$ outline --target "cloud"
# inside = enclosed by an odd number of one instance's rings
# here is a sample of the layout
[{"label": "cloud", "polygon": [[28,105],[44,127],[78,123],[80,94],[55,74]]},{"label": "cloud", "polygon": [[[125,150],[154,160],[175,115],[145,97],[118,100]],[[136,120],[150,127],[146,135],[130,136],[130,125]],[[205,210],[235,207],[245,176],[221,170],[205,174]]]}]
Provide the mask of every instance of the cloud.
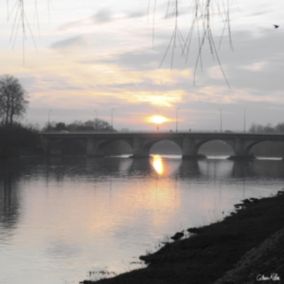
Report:
[{"label": "cloud", "polygon": [[182,98],[187,94],[183,91],[179,90],[173,90],[175,91],[159,92],[137,92],[133,94],[133,99],[132,103],[146,103],[154,106],[165,107],[172,107],[182,102]]},{"label": "cloud", "polygon": [[255,62],[248,65],[241,66],[240,68],[243,69],[255,72],[259,72],[263,71],[268,64],[268,62],[262,61],[258,62]]},{"label": "cloud", "polygon": [[77,36],[73,37],[62,40],[56,42],[51,45],[51,48],[56,49],[61,49],[81,47],[85,42],[84,38],[81,36]]},{"label": "cloud", "polygon": [[102,10],[98,10],[91,18],[95,23],[99,23],[99,24],[103,23],[107,23],[112,21],[113,20],[113,16],[112,12],[108,9],[100,9]]},{"label": "cloud", "polygon": [[146,11],[142,11],[142,10],[140,11],[133,11],[126,13],[126,17],[131,19],[134,18],[140,18],[146,16],[148,13]]},{"label": "cloud", "polygon": [[106,8],[98,10],[95,13],[90,16],[76,21],[70,22],[68,22],[60,26],[59,29],[61,31],[68,31],[73,29],[77,30],[78,28],[82,28],[87,29],[85,28],[90,27],[96,25],[111,24],[112,22],[119,21],[125,22],[125,21],[134,19],[141,18],[147,15],[147,14],[148,13],[143,10],[139,11],[134,11],[119,13],[115,13],[111,10]]},{"label": "cloud", "polygon": [[[281,76],[283,72],[284,64],[284,50],[283,52],[284,41],[283,32],[267,31],[263,30],[261,34],[256,36],[248,32],[235,32],[233,35],[234,47],[234,51],[230,50],[228,43],[224,43],[218,52],[221,64],[233,88],[243,88],[262,91],[283,90],[283,81]],[[113,64],[133,70],[149,70],[158,68],[165,52],[167,41],[163,35],[164,44],[157,45],[153,48],[143,49],[139,49],[115,55],[100,63]],[[217,61],[210,53],[209,48],[205,48],[202,55],[203,66],[203,70],[197,69],[197,84],[225,85],[225,81]],[[196,55],[196,48],[192,47],[190,52],[189,63],[184,57],[180,56],[180,49],[176,48],[175,53],[174,68],[182,70],[186,69],[191,70],[194,66]],[[167,60],[162,68],[170,68],[170,64]],[[219,39],[217,36],[214,43],[218,43]],[[189,76],[189,81],[192,81],[192,76]]]},{"label": "cloud", "polygon": [[97,11],[92,15],[88,17],[80,19],[76,21],[68,22],[64,24],[59,27],[59,31],[68,31],[73,29],[84,28],[84,29],[89,26],[93,26],[95,24],[106,24],[112,22],[116,18],[114,14],[113,14],[111,10],[104,8],[106,9],[101,9]]}]

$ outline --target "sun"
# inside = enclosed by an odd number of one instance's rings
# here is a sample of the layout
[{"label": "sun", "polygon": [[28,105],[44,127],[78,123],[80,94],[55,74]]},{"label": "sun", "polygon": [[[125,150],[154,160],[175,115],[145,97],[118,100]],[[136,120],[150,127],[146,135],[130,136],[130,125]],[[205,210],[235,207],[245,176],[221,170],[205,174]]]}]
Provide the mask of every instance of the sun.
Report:
[{"label": "sun", "polygon": [[169,121],[169,118],[166,117],[161,115],[153,115],[147,118],[147,120],[148,122],[156,125],[160,125],[165,123]]}]

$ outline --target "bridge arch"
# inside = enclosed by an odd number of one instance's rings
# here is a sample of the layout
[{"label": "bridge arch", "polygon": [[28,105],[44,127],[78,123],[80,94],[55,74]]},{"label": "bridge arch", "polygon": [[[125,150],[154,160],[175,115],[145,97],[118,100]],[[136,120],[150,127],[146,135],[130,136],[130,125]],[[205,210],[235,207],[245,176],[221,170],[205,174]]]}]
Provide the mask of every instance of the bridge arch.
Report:
[{"label": "bridge arch", "polygon": [[229,157],[235,155],[235,150],[233,141],[220,139],[208,139],[200,141],[199,141],[196,146],[197,155],[201,157],[216,156],[227,156]]},{"label": "bridge arch", "polygon": [[179,142],[171,139],[162,139],[160,140],[152,141],[148,143],[147,142],[146,148],[148,149],[148,153],[151,154],[158,154],[171,155],[175,155],[182,156],[182,148]]},{"label": "bridge arch", "polygon": [[133,149],[131,145],[131,141],[129,141],[126,139],[112,139],[110,140],[103,141],[98,145],[97,152],[98,154],[102,156],[125,155],[129,155],[129,156],[133,154]]},{"label": "bridge arch", "polygon": [[261,140],[255,141],[251,143],[247,146],[247,151],[248,153],[253,155],[256,157],[279,157],[283,158],[284,156],[284,142],[282,141],[272,141],[268,139],[263,139]]}]

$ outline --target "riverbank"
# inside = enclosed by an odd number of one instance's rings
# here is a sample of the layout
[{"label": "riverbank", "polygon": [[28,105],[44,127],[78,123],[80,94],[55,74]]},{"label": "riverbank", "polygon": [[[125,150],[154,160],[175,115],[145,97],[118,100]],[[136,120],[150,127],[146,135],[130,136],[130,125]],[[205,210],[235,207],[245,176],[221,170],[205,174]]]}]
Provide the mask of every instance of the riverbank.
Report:
[{"label": "riverbank", "polygon": [[280,191],[275,197],[244,200],[243,203],[235,205],[236,211],[222,221],[200,228],[191,228],[187,230],[192,235],[188,238],[178,239],[183,233],[175,235],[176,242],[166,244],[158,251],[152,254],[140,257],[147,263],[148,267],[119,275],[113,278],[96,281],[83,281],[84,284],[158,284],[166,283],[171,284],[195,284],[256,283],[284,283],[284,191]]},{"label": "riverbank", "polygon": [[41,138],[40,139],[39,131],[30,127],[23,126],[17,123],[8,126],[0,125],[0,160],[2,160],[19,157],[28,156],[28,157],[41,155],[43,154]]}]

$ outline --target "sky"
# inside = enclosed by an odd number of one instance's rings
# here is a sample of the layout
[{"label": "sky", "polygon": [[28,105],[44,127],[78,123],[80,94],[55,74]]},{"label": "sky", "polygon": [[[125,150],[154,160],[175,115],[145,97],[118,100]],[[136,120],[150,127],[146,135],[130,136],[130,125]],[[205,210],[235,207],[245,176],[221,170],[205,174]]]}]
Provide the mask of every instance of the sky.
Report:
[{"label": "sky", "polygon": [[[103,1],[85,0],[25,0],[25,14],[26,28],[24,37],[21,28],[17,6],[17,0],[0,1],[0,75],[10,74],[18,78],[27,92],[29,103],[26,115],[21,122],[42,126],[48,121],[62,121],[87,120],[98,118],[110,121],[113,112],[114,127],[118,129],[141,130],[155,130],[154,126],[146,122],[146,117],[153,114],[158,114],[170,117],[169,122],[160,127],[163,131],[174,130],[176,126],[175,120],[177,114],[179,130],[208,131],[219,130],[221,116],[223,130],[243,131],[244,127],[248,128],[253,124],[275,124],[284,122],[284,74],[284,0],[240,0],[230,1],[230,24],[232,43],[231,47],[226,25],[226,19],[218,13],[218,4],[212,8],[212,33],[221,64],[221,68],[217,60],[210,52],[210,46],[205,42],[202,52],[202,64],[199,63],[195,77],[195,66],[198,55],[198,29],[192,33],[192,44],[186,59],[182,54],[184,45],[177,42],[173,52],[172,44],[167,52],[175,26],[176,19],[172,15],[173,7],[167,5],[168,0],[153,0],[107,0]],[[180,0],[180,14],[178,18],[179,39],[186,38],[192,22],[192,1]],[[220,68],[225,72],[230,88],[225,80]],[[215,4],[225,3],[226,1],[215,0]],[[280,25],[278,29],[274,29],[274,24]]]}]

